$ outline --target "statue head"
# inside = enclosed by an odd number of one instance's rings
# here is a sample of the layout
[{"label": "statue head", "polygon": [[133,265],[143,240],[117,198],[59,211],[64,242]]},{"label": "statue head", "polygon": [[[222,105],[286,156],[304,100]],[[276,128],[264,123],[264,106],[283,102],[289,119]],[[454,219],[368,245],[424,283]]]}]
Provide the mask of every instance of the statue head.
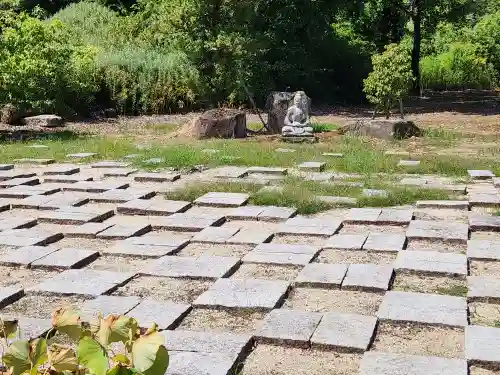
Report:
[{"label": "statue head", "polygon": [[294,96],[293,101],[294,105],[302,110],[306,113],[309,113],[309,100],[305,92],[303,91],[297,91]]}]

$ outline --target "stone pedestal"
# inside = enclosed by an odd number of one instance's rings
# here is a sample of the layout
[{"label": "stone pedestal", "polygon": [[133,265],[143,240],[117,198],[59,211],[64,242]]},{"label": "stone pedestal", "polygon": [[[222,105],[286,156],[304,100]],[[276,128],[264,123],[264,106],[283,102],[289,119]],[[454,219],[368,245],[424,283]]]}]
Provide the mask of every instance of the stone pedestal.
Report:
[{"label": "stone pedestal", "polygon": [[291,143],[316,143],[318,142],[318,138],[314,135],[310,136],[296,136],[290,135],[292,136],[286,136],[282,135],[280,139],[284,142]]}]

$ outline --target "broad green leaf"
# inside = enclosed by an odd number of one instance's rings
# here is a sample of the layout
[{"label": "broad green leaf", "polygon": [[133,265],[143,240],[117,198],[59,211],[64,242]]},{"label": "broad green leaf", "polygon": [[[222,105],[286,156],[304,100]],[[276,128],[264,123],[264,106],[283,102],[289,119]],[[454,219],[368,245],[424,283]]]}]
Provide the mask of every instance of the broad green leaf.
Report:
[{"label": "broad green leaf", "polygon": [[96,375],[105,375],[108,368],[108,360],[106,351],[104,347],[98,342],[93,339],[89,337],[83,337],[79,341],[77,349],[77,354],[78,362],[84,367],[88,369],[91,374]]},{"label": "broad green leaf", "polygon": [[139,372],[145,374],[164,374],[168,366],[169,359],[167,350],[163,346],[164,342],[163,337],[158,333],[156,332],[151,334],[139,337],[133,344],[132,351],[132,359],[133,367]]},{"label": "broad green leaf", "polygon": [[129,340],[130,336],[130,331],[132,327],[134,320],[129,317],[111,315],[101,320],[99,329],[96,335],[98,340],[103,346],[107,347],[111,343],[118,342],[122,342],[124,343]]},{"label": "broad green leaf", "polygon": [[8,348],[2,359],[5,365],[9,368],[12,375],[19,375],[31,369],[31,362],[29,357],[30,353],[30,344],[28,340],[19,340],[12,343]]},{"label": "broad green leaf", "polygon": [[77,370],[78,366],[76,355],[72,349],[68,348],[59,347],[54,345],[50,348],[49,353],[49,358],[52,369],[58,372],[67,371],[73,372],[73,371]]},{"label": "broad green leaf", "polygon": [[48,357],[47,352],[47,342],[45,338],[40,338],[30,342],[30,351],[29,356],[33,369],[43,364],[47,361]]},{"label": "broad green leaf", "polygon": [[124,354],[116,354],[112,359],[112,360],[117,363],[128,364],[126,365],[130,364],[130,361],[128,357]]},{"label": "broad green leaf", "polygon": [[0,318],[0,338],[9,338],[16,334],[16,333],[18,329],[18,321],[16,320],[4,320]]},{"label": "broad green leaf", "polygon": [[82,326],[81,322],[80,317],[76,312],[65,308],[62,308],[55,311],[52,315],[52,327],[60,332],[67,334],[71,338],[76,341],[81,337],[82,331]]},{"label": "broad green leaf", "polygon": [[[106,375],[132,375],[133,373],[133,371],[129,368],[120,365],[116,365],[108,371]],[[161,374],[160,374],[158,375],[163,375]]]}]

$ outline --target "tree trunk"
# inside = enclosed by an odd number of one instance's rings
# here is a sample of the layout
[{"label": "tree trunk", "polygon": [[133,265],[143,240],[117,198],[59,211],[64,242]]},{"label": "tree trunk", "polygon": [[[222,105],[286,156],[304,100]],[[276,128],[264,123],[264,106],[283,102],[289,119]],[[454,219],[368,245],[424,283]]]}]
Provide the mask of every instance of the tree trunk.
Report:
[{"label": "tree trunk", "polygon": [[414,95],[421,95],[421,82],[420,69],[419,62],[420,64],[421,44],[421,0],[412,0],[412,5],[411,14],[414,28],[413,35],[412,65],[412,72],[415,79],[413,83],[413,89],[412,91]]}]

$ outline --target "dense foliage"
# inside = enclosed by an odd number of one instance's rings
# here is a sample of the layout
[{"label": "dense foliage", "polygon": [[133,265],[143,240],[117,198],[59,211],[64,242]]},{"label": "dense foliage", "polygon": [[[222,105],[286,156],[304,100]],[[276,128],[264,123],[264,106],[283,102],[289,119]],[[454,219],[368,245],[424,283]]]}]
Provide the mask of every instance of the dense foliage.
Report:
[{"label": "dense foliage", "polygon": [[204,104],[247,103],[250,94],[262,104],[271,90],[304,90],[316,101],[363,101],[377,83],[375,73],[362,85],[372,69],[372,57],[384,51],[387,45],[397,44],[410,60],[414,86],[430,89],[495,88],[499,83],[500,59],[500,4],[494,0],[294,0],[43,0],[0,0],[0,105],[10,103],[34,112],[51,110],[68,113],[83,113],[95,107],[112,106],[125,113],[166,112]]}]

